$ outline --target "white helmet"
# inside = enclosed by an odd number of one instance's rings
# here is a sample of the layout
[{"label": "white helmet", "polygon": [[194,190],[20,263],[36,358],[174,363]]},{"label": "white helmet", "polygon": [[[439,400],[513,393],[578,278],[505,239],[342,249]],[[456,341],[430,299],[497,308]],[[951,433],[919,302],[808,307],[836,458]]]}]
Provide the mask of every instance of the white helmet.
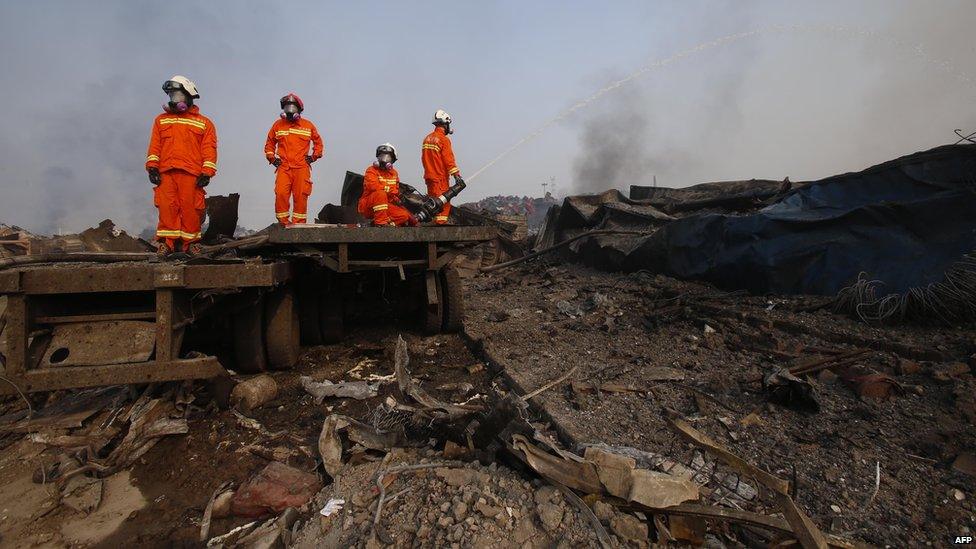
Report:
[{"label": "white helmet", "polygon": [[163,84],[163,90],[167,92],[176,89],[183,89],[190,97],[195,99],[200,97],[195,84],[185,76],[179,75],[175,75]]},{"label": "white helmet", "polygon": [[395,162],[397,157],[395,146],[388,142],[378,146],[376,150],[376,156],[378,157],[384,153],[388,153],[392,155],[392,161]]},{"label": "white helmet", "polygon": [[439,125],[439,124],[448,125],[451,123],[451,118],[450,114],[445,111],[439,108],[434,114],[432,124]]}]

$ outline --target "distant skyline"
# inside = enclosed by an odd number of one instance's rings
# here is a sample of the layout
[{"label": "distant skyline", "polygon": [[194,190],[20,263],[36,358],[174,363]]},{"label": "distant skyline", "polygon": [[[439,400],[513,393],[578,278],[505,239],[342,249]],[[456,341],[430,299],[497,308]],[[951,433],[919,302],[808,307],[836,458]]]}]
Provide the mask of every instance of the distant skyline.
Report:
[{"label": "distant skyline", "polygon": [[649,183],[680,187],[708,181],[758,178],[806,180],[859,169],[912,152],[955,141],[952,129],[976,130],[976,48],[969,28],[976,17],[976,1],[887,1],[791,3],[769,1],[601,2],[378,3],[217,1],[209,2],[40,1],[0,4],[0,96],[7,107],[7,122],[0,127],[0,221],[43,233],[82,230],[108,217],[133,234],[155,223],[156,213],[143,166],[151,122],[164,100],[161,83],[174,74],[185,74],[200,86],[200,109],[218,126],[219,171],[208,190],[211,194],[241,193],[241,225],[260,229],[273,221],[273,171],[262,157],[265,135],[278,115],[278,98],[288,92],[299,93],[325,140],[326,156],[314,166],[310,214],[338,198],[345,170],[363,171],[378,144],[389,140],[398,147],[400,177],[412,185],[421,182],[420,145],[434,110],[444,107],[455,119],[454,143],[462,173],[469,175],[572,105],[640,68],[736,32],[752,34],[702,50],[647,71],[554,124],[478,176],[458,199],[461,203],[497,194],[539,195],[552,177],[560,194]]}]

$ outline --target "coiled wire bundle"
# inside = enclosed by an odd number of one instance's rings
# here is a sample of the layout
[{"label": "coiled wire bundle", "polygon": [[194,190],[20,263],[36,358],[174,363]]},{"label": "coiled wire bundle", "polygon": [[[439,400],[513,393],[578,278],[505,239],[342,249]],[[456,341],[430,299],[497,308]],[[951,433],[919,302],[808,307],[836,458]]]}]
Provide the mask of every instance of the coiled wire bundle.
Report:
[{"label": "coiled wire bundle", "polygon": [[895,324],[909,322],[947,326],[976,321],[976,252],[969,252],[947,270],[942,281],[911,289],[903,294],[891,293],[879,297],[879,290],[884,286],[882,281],[868,279],[866,273],[860,273],[856,282],[840,291],[832,304],[834,312],[852,315],[869,324]]}]

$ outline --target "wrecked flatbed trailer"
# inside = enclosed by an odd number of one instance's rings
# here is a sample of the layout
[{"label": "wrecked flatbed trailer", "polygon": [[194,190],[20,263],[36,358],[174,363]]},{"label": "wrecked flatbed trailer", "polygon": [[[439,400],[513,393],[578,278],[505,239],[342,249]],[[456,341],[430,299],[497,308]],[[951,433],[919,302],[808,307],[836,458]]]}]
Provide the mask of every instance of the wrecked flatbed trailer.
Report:
[{"label": "wrecked flatbed trailer", "polygon": [[[337,341],[343,337],[347,317],[355,313],[358,293],[399,303],[402,318],[418,322],[426,333],[457,330],[464,315],[459,275],[448,263],[466,247],[494,239],[495,229],[484,227],[367,228],[311,225],[269,228],[267,240],[255,248],[237,250],[241,257],[214,259],[199,257],[183,262],[129,261],[105,264],[63,263],[22,266],[0,271],[0,297],[7,299],[6,311],[0,319],[0,351],[4,359],[4,375],[11,383],[0,384],[0,394],[110,385],[216,377],[229,369],[245,373],[290,368],[298,358],[300,345]],[[399,284],[394,300],[383,293]]]},{"label": "wrecked flatbed trailer", "polygon": [[482,226],[369,227],[311,224],[269,228],[267,244],[258,253],[275,253],[293,260],[296,268],[295,286],[302,297],[299,304],[303,344],[309,345],[334,342],[342,339],[347,319],[356,312],[370,311],[380,306],[394,306],[399,317],[418,318],[424,333],[457,332],[463,319],[463,294],[458,270],[450,266],[451,261],[468,247],[494,240],[499,236],[495,227]]}]

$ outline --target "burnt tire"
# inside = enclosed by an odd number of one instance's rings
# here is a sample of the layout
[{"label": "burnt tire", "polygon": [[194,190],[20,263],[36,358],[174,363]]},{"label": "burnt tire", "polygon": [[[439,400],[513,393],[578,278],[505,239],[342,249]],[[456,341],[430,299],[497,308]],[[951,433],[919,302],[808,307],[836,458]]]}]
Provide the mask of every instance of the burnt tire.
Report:
[{"label": "burnt tire", "polygon": [[345,336],[345,319],[343,297],[341,293],[337,291],[330,291],[322,294],[320,299],[319,308],[319,329],[322,342],[328,344],[337,343],[343,340]]},{"label": "burnt tire", "polygon": [[422,320],[423,332],[428,335],[433,335],[441,332],[444,318],[444,310],[443,285],[439,273],[434,273],[433,278],[437,296],[437,303],[433,305],[429,303],[428,296],[429,288],[425,280],[424,291],[420,294],[422,297]]},{"label": "burnt tire", "polygon": [[264,300],[261,296],[254,305],[246,307],[233,315],[233,347],[235,364],[233,369],[240,373],[252,374],[266,371],[268,367],[264,337]]},{"label": "burnt tire", "polygon": [[464,315],[464,309],[463,288],[460,275],[456,268],[452,267],[447,267],[440,272],[441,292],[443,299],[443,314],[442,331],[446,333],[454,333],[459,331],[462,326]]},{"label": "burnt tire", "polygon": [[298,309],[294,291],[289,285],[270,293],[265,302],[264,331],[268,365],[272,370],[282,370],[291,369],[297,361],[300,353],[300,325]]}]

